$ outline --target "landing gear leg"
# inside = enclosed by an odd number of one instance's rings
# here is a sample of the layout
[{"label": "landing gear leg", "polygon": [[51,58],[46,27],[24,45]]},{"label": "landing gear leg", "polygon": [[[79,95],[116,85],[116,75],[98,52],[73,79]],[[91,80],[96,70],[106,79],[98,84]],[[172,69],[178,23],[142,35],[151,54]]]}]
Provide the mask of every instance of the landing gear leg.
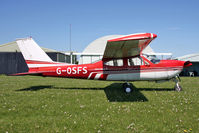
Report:
[{"label": "landing gear leg", "polygon": [[126,82],[127,83],[123,83],[123,87],[126,93],[130,93],[132,91],[132,87],[130,83]]},{"label": "landing gear leg", "polygon": [[176,76],[174,79],[175,84],[176,83],[174,87],[175,90],[179,92],[180,91],[182,91],[182,87],[180,86],[179,81],[181,81],[179,77],[180,76]]}]

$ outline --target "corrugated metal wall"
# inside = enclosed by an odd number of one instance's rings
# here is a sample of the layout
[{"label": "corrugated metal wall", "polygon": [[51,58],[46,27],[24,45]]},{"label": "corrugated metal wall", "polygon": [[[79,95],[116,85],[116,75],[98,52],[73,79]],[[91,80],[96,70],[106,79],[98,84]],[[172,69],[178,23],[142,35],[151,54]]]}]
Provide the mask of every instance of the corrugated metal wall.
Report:
[{"label": "corrugated metal wall", "polygon": [[27,72],[28,70],[28,68],[23,57],[21,53],[17,52],[13,53],[7,53],[1,52],[0,55],[0,74],[11,74],[23,72]]},{"label": "corrugated metal wall", "polygon": [[47,54],[53,61],[57,61],[57,53],[47,53]]},{"label": "corrugated metal wall", "polygon": [[[13,74],[17,73],[28,72],[28,68],[22,55],[20,52],[0,52],[0,74]],[[55,53],[51,52],[46,54],[54,61],[61,62],[65,62],[69,63],[70,61],[70,57],[67,55],[65,55],[61,53]]]},{"label": "corrugated metal wall", "polygon": [[[70,56],[68,55],[66,55],[62,53],[47,53],[50,58],[54,61],[60,62],[71,63]],[[72,55],[72,63],[75,64],[77,60],[77,56],[76,55]]]}]

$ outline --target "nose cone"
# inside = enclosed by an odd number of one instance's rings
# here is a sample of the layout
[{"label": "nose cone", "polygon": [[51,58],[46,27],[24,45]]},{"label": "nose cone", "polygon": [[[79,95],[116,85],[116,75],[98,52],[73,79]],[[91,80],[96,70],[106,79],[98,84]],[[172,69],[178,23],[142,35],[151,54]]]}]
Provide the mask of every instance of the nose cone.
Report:
[{"label": "nose cone", "polygon": [[176,60],[172,60],[170,63],[176,66],[180,66],[186,68],[184,67],[188,67],[192,65],[193,64],[189,61],[184,61]]},{"label": "nose cone", "polygon": [[193,64],[189,61],[185,61],[187,62],[184,62],[184,67],[188,67],[192,65]]}]

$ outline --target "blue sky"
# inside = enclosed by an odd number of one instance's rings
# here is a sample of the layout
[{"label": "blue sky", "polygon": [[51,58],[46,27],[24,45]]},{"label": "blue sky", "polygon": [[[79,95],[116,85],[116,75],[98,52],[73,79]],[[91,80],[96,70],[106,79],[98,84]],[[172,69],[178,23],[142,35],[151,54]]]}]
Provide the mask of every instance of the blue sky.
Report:
[{"label": "blue sky", "polygon": [[172,52],[174,57],[175,57],[193,53],[199,53],[199,45],[198,41],[199,35],[199,0],[167,0],[163,1],[159,0],[151,0],[153,1],[145,0],[70,0],[0,0],[0,44],[7,43],[13,41],[17,38],[22,38],[32,36],[33,38],[40,46],[61,51],[65,51],[69,50],[69,28],[72,23],[72,50],[82,52],[89,43],[100,37],[107,35],[119,34],[123,35],[144,32],[154,33],[159,36],[149,45],[154,49],[155,52]]}]

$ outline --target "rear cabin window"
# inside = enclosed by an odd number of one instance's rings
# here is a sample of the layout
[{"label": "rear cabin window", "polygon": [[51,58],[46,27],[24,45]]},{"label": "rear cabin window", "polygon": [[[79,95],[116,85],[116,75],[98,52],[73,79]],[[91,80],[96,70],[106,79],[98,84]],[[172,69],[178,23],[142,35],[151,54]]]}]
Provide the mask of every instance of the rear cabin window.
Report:
[{"label": "rear cabin window", "polygon": [[112,59],[114,60],[110,60],[104,63],[105,65],[110,66],[123,66],[123,60],[121,59]]},{"label": "rear cabin window", "polygon": [[128,61],[128,66],[137,66],[144,65],[143,60],[141,57],[132,57],[134,58],[129,58]]}]

